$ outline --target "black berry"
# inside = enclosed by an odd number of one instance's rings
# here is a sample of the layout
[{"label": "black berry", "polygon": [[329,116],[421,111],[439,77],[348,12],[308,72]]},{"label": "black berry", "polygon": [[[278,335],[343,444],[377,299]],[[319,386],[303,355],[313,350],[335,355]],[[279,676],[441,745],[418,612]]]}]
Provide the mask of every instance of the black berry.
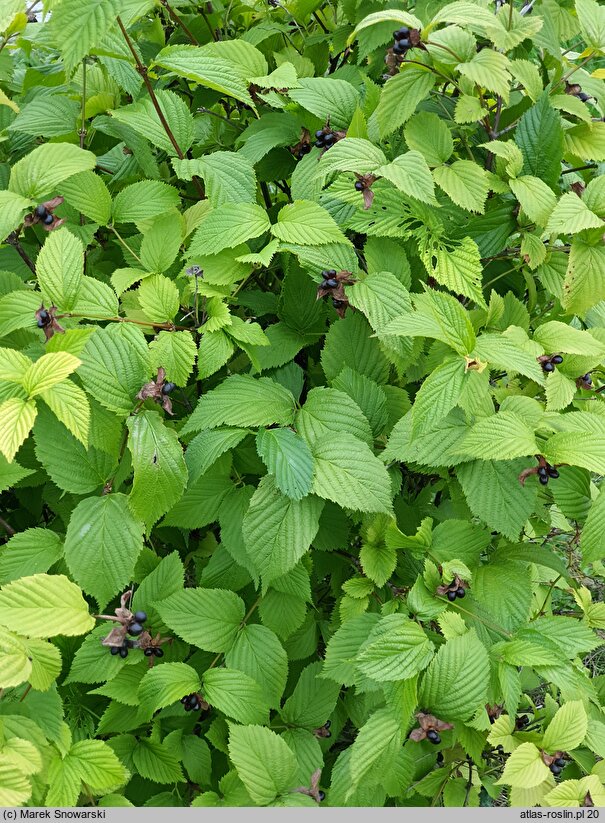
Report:
[{"label": "black berry", "polygon": [[393,32],[393,36],[395,40],[400,40],[408,37],[410,31],[408,27],[404,26]]},{"label": "black berry", "polygon": [[303,155],[307,154],[311,151],[311,147],[309,143],[304,143],[301,147],[300,151]]},{"label": "black berry", "polygon": [[554,760],[554,764],[562,769],[566,764],[566,762],[564,758],[563,757],[559,757]]},{"label": "black berry", "polygon": [[37,322],[38,329],[39,328],[44,328],[46,324],[43,320],[39,319]]},{"label": "black berry", "polygon": [[538,478],[540,483],[545,486],[546,485],[547,485],[549,480],[548,475],[545,476],[540,474]]},{"label": "black berry", "polygon": [[134,613],[134,618],[136,622],[141,624],[145,622],[147,619],[147,613],[143,611],[138,611]]},{"label": "black berry", "polygon": [[163,386],[161,392],[162,390],[162,394],[167,395],[171,393],[175,388],[176,384],[172,382],[166,382]]},{"label": "black berry", "polygon": [[180,699],[180,701],[182,704],[186,704],[187,703],[189,699],[189,695],[186,695]]},{"label": "black berry", "polygon": [[54,219],[53,215],[49,213],[43,218],[42,217],[42,221],[45,225],[49,225],[53,223]]},{"label": "black berry", "polygon": [[561,364],[563,362],[563,358],[561,355],[557,354],[558,355],[554,355],[551,359],[551,362],[557,365]]},{"label": "black berry", "polygon": [[549,477],[555,479],[559,477],[559,471],[553,466],[549,466],[547,472],[548,470],[548,473]]},{"label": "black berry", "polygon": [[324,132],[323,129],[315,132],[315,136],[317,140],[321,140],[324,136]]},{"label": "black berry", "polygon": [[331,720],[327,720],[325,724],[324,725],[325,728],[328,729],[331,727]]},{"label": "black berry", "polygon": [[41,204],[35,207],[35,215],[39,218],[41,219],[45,217],[48,213],[46,207]]},{"label": "black berry", "polygon": [[515,724],[518,729],[522,729],[529,725],[529,719],[526,715],[522,715],[516,720],[516,724]]},{"label": "black berry", "polygon": [[590,99],[590,95],[584,92],[581,92],[577,95],[582,102],[586,102]]},{"label": "black berry", "polygon": [[356,181],[354,185],[355,189],[360,192],[364,190],[364,184],[360,181]]},{"label": "black berry", "polygon": [[130,625],[128,631],[132,636],[138,636],[144,631],[144,627],[138,622],[135,622]]},{"label": "black berry", "polygon": [[451,590],[447,592],[447,598],[452,602],[455,600],[457,596],[457,592]]},{"label": "black berry", "polygon": [[336,299],[337,298],[332,298],[332,304],[334,308],[340,308],[344,306],[345,305],[344,301]]},{"label": "black berry", "polygon": [[538,475],[541,476],[546,476],[548,472],[546,466],[540,466],[537,471]]},{"label": "black berry", "polygon": [[153,656],[155,651],[154,648],[150,647],[149,647],[144,650],[144,655],[148,657]]},{"label": "black berry", "polygon": [[456,591],[455,593],[458,598],[464,598],[465,596],[465,590],[461,585]]},{"label": "black berry", "polygon": [[554,364],[548,361],[542,364],[543,371],[548,372],[553,372],[554,370]]},{"label": "black berry", "polygon": [[319,802],[322,802],[325,798],[325,792],[321,790],[318,792],[318,796]]},{"label": "black berry", "polygon": [[403,55],[407,51],[407,47],[403,45],[404,44],[400,42],[393,46],[393,53],[397,55]]},{"label": "black berry", "polygon": [[324,136],[324,144],[326,147],[330,147],[334,143],[335,139],[334,134],[330,133]]},{"label": "black berry", "polygon": [[153,649],[153,651],[154,655],[158,658],[160,658],[164,656],[164,652],[161,648],[157,647]]},{"label": "black berry", "polygon": [[553,775],[557,776],[561,773],[562,769],[561,767],[557,765],[553,762],[550,767],[550,769]]},{"label": "black berry", "polygon": [[426,736],[428,740],[432,743],[436,745],[441,742],[441,738],[439,734],[433,728],[427,732]]},{"label": "black berry", "polygon": [[318,148],[324,148],[324,144],[323,140],[317,140],[315,143],[315,147]]},{"label": "black berry", "polygon": [[583,374],[582,381],[588,385],[592,385],[592,379],[590,373],[588,373],[584,375]]},{"label": "black berry", "polygon": [[110,652],[112,656],[116,656],[120,652],[120,648],[118,647],[112,646],[114,647],[110,647]]},{"label": "black berry", "polygon": [[119,654],[122,659],[125,659],[128,655],[128,648],[123,646],[119,650]]}]

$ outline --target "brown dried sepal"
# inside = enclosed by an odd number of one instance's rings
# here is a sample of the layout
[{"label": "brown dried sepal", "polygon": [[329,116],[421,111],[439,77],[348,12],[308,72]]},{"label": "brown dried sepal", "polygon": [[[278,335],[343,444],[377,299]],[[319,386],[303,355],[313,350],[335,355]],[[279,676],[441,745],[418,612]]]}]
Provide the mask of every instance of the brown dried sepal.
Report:
[{"label": "brown dried sepal", "polygon": [[[57,307],[53,305],[46,309],[43,303],[35,313],[36,321],[38,323],[43,322],[41,327],[44,332],[46,341],[52,338],[55,333],[65,333],[65,329],[59,324],[56,318]],[[47,316],[43,317],[44,312]]]},{"label": "brown dried sepal", "polygon": [[299,141],[294,145],[289,147],[289,151],[297,158],[302,159],[301,155],[308,153],[310,151],[312,144],[310,132],[305,126],[301,130],[301,135]]},{"label": "brown dried sepal", "polygon": [[377,177],[371,174],[362,175],[355,173],[358,182],[360,182],[363,186],[362,192],[364,203],[364,210],[368,210],[372,205],[374,198],[374,193],[371,189],[372,184],[377,180]]},{"label": "brown dried sepal", "polygon": [[346,311],[350,306],[348,299],[344,290],[344,285],[353,285],[356,281],[351,272],[343,270],[338,272],[334,278],[337,282],[336,288],[323,288],[318,286],[316,299],[322,299],[329,296],[338,303],[334,307],[336,312],[340,318],[344,318]]},{"label": "brown dried sepal", "polygon": [[427,732],[433,730],[438,732],[450,730],[454,728],[453,724],[443,721],[432,715],[421,712],[417,712],[415,716],[419,723],[419,727],[412,730],[409,735],[409,739],[419,742],[427,738]]},{"label": "brown dried sepal", "polygon": [[497,704],[491,705],[486,703],[486,710],[491,722],[500,717],[504,709],[502,705]]},{"label": "brown dried sepal", "polygon": [[555,760],[564,757],[565,752],[561,751],[557,751],[551,755],[542,750],[541,757],[544,762],[549,768]]},{"label": "brown dried sepal", "polygon": [[150,399],[159,404],[168,414],[173,415],[172,404],[169,396],[162,393],[162,389],[165,383],[166,373],[164,367],[159,367],[156,378],[143,385],[143,386],[136,396],[137,399],[144,402],[145,400]]},{"label": "brown dried sepal", "polygon": [[468,589],[468,584],[464,581],[456,574],[453,581],[449,584],[445,584],[437,587],[436,593],[442,596],[446,596],[449,591],[457,591],[459,588]]},{"label": "brown dried sepal", "polygon": [[[115,609],[114,615],[108,615],[100,614],[95,616],[96,619],[106,620],[118,623],[101,642],[103,646],[121,646],[127,634],[128,627],[133,621],[133,614],[128,607],[133,593],[133,590],[128,590],[121,596],[120,607]],[[140,640],[144,634],[143,632],[139,639]]]},{"label": "brown dried sepal", "polygon": [[317,769],[312,773],[310,780],[310,787],[300,786],[292,790],[293,792],[300,793],[313,798],[318,804],[321,802],[321,798],[319,794],[319,781],[321,774],[321,769]]},{"label": "brown dried sepal", "polygon": [[594,803],[590,793],[589,790],[586,794],[584,799],[582,803],[582,807],[594,807]]}]

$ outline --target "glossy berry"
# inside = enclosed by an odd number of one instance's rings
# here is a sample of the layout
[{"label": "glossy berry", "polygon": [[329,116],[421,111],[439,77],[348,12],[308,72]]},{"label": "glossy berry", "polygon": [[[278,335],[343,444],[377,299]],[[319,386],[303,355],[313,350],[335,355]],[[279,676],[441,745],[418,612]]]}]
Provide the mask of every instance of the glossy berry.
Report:
[{"label": "glossy berry", "polygon": [[327,730],[326,730],[323,735],[324,738],[331,738],[332,734],[331,731]]},{"label": "glossy berry", "polygon": [[590,373],[588,373],[584,375],[583,374],[582,381],[588,385],[592,385],[592,379]]},{"label": "glossy berry", "polygon": [[559,757],[554,760],[554,765],[558,766],[558,767],[562,768],[566,765],[566,761],[563,757]]},{"label": "glossy berry", "polygon": [[457,595],[457,592],[451,590],[447,592],[447,597],[450,602],[452,602],[456,599]]},{"label": "glossy berry", "polygon": [[335,137],[332,133],[328,133],[324,138],[324,145],[327,147],[331,146],[335,141]]},{"label": "glossy berry", "polygon": [[554,355],[551,359],[551,362],[556,365],[560,365],[563,361],[563,357],[562,356],[557,354],[558,355]]},{"label": "glossy berry", "polygon": [[315,143],[315,147],[318,148],[324,148],[324,144],[323,140],[317,140]]},{"label": "glossy berry", "polygon": [[549,477],[555,479],[559,477],[559,471],[553,466],[549,466],[548,471],[548,473]]},{"label": "glossy berry", "polygon": [[118,647],[112,646],[114,647],[110,647],[110,652],[112,656],[116,656],[120,652],[120,648]]},{"label": "glossy berry", "polygon": [[318,797],[320,803],[321,802],[325,799],[325,792],[320,790],[318,793]]},{"label": "glossy berry", "polygon": [[39,218],[41,219],[45,217],[48,213],[46,207],[41,204],[35,207],[35,215]]},{"label": "glossy berry", "polygon": [[545,476],[540,474],[538,478],[540,483],[545,486],[546,485],[548,484],[549,479],[547,475]]},{"label": "glossy berry", "polygon": [[180,701],[182,704],[186,704],[187,703],[189,699],[189,695],[186,695],[180,699]]},{"label": "glossy berry", "polygon": [[150,647],[149,647],[144,650],[144,655],[148,657],[149,657],[153,656],[155,652],[154,648]]},{"label": "glossy berry", "polygon": [[311,150],[311,148],[310,144],[306,143],[304,143],[301,147],[300,151],[304,154],[308,154]]},{"label": "glossy berry", "polygon": [[404,46],[403,43],[397,43],[397,44],[393,46],[393,53],[400,56],[401,55],[405,54],[407,50],[407,46]]},{"label": "glossy berry", "polygon": [[138,636],[144,631],[144,627],[140,623],[134,622],[129,626],[128,631],[132,636]]},{"label": "glossy berry", "polygon": [[135,612],[134,617],[135,621],[139,623],[144,623],[147,619],[147,613],[143,611],[139,611]]},{"label": "glossy berry", "polygon": [[332,298],[332,304],[334,308],[340,308],[344,306],[345,305],[344,301],[336,299],[337,298]]},{"label": "glossy berry", "polygon": [[128,655],[128,648],[123,646],[119,650],[119,654],[122,659],[125,659]]},{"label": "glossy berry", "polygon": [[590,99],[590,95],[584,92],[581,92],[577,95],[582,102],[586,102]]},{"label": "glossy berry", "polygon": [[456,591],[456,593],[455,593],[458,598],[464,598],[466,593],[464,588],[461,585]]},{"label": "glossy berry", "polygon": [[160,658],[164,656],[164,652],[161,648],[157,647],[156,647],[152,650],[154,655],[158,658]]},{"label": "glossy berry", "polygon": [[327,720],[325,724],[324,723],[324,728],[329,729],[331,726],[331,720]]},{"label": "glossy berry", "polygon": [[557,776],[561,773],[562,769],[561,767],[557,765],[553,762],[550,767],[551,773],[556,776]]},{"label": "glossy berry", "polygon": [[330,278],[324,282],[326,282],[326,287],[331,288],[336,288],[338,284],[337,282],[334,278]]},{"label": "glossy berry", "polygon": [[161,392],[162,390],[162,394],[167,395],[171,393],[175,388],[176,384],[172,382],[166,382],[163,386]]},{"label": "glossy berry", "polygon": [[410,31],[408,27],[403,26],[394,32],[393,36],[395,40],[400,40],[408,37]]},{"label": "glossy berry", "polygon": [[41,329],[45,327],[46,323],[41,319],[40,318],[37,322],[37,326]]},{"label": "glossy berry", "polygon": [[354,185],[355,189],[360,192],[364,190],[364,184],[360,181],[356,181]]},{"label": "glossy berry", "polygon": [[49,213],[42,219],[42,221],[45,225],[49,225],[53,223],[54,219],[53,215]]},{"label": "glossy berry", "polygon": [[548,372],[553,372],[554,370],[554,364],[548,361],[542,364],[543,371]]},{"label": "glossy berry", "polygon": [[317,140],[321,140],[324,136],[324,132],[323,129],[315,132],[315,137]]},{"label": "glossy berry", "polygon": [[427,732],[426,736],[428,740],[432,743],[436,745],[440,743],[441,741],[440,735],[433,728]]},{"label": "glossy berry", "polygon": [[546,466],[540,466],[537,471],[538,475],[541,476],[546,476],[548,472]]}]

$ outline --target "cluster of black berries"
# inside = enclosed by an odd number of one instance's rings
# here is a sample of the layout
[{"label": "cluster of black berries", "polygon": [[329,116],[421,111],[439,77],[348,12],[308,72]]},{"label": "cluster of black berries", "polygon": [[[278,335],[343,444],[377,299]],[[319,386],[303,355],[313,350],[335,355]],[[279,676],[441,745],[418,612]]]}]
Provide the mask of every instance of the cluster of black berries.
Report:
[{"label": "cluster of black berries", "polygon": [[530,721],[527,715],[523,714],[516,719],[515,723],[515,727],[517,730],[521,730],[525,728],[529,725]]},{"label": "cluster of black berries", "polygon": [[124,660],[128,655],[129,651],[134,645],[133,641],[131,641],[125,638],[121,646],[110,646],[110,652],[112,656],[119,655]]},{"label": "cluster of black berries", "polygon": [[541,366],[544,372],[550,373],[553,372],[556,365],[560,365],[563,361],[563,357],[559,354],[555,354],[541,361]]},{"label": "cluster of black berries", "polygon": [[550,765],[549,768],[551,772],[554,776],[558,776],[566,765],[566,761],[564,757],[560,755],[556,757]]},{"label": "cluster of black berries", "polygon": [[164,651],[160,647],[154,646],[150,646],[145,648],[144,652],[145,656],[149,657],[154,656],[160,658],[164,656]]},{"label": "cluster of black berries", "polygon": [[[338,286],[338,282],[336,278],[337,274],[336,270],[325,270],[321,271],[322,281],[319,288],[323,289],[336,289]],[[344,301],[332,297],[332,303],[335,308],[340,308],[344,306]]]},{"label": "cluster of black berries", "polygon": [[174,382],[167,382],[162,386],[161,393],[164,395],[168,395],[175,389],[176,385]]},{"label": "cluster of black berries", "polygon": [[591,96],[583,91],[581,85],[577,83],[570,83],[566,82],[565,93],[574,96],[578,97],[582,102],[586,102],[591,99]]},{"label": "cluster of black berries", "polygon": [[133,636],[137,636],[141,634],[144,630],[143,623],[147,620],[147,616],[146,612],[142,611],[137,611],[133,616],[134,620],[128,627],[128,633]]},{"label": "cluster of black berries", "polygon": [[38,313],[37,326],[42,329],[50,325],[52,321],[52,319],[49,313],[46,309],[40,309]]},{"label": "cluster of black berries", "polygon": [[315,147],[322,149],[329,149],[336,141],[336,136],[334,132],[326,126],[324,128],[315,132],[315,139],[316,137]]},{"label": "cluster of black berries", "polygon": [[397,55],[404,55],[411,46],[410,35],[410,29],[404,25],[393,33],[394,40],[393,53]]},{"label": "cluster of black berries", "polygon": [[441,738],[438,732],[433,729],[431,729],[426,732],[426,739],[430,741],[432,744],[437,745],[441,742]]},{"label": "cluster of black berries", "polygon": [[[447,593],[447,597],[450,602],[456,601],[456,598],[465,598],[465,590],[461,585],[456,589],[450,589]],[[455,580],[454,583],[455,585]]]},{"label": "cluster of black berries", "polygon": [[184,706],[185,711],[189,712],[192,711],[201,711],[201,705],[199,697],[195,692],[184,697],[180,701]]},{"label": "cluster of black berries", "polygon": [[35,216],[45,225],[49,225],[53,223],[54,219],[53,214],[43,205],[41,204],[35,207]]},{"label": "cluster of black berries", "polygon": [[557,468],[547,463],[538,467],[537,472],[539,481],[543,486],[547,485],[550,479],[556,479],[560,476]]}]

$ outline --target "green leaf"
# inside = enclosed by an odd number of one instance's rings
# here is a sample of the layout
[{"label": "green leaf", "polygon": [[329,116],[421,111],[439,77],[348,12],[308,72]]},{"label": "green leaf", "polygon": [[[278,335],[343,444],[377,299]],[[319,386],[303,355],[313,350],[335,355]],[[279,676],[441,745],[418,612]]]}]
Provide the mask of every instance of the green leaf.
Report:
[{"label": "green leaf", "polygon": [[346,433],[320,437],[311,446],[315,462],[315,476],[313,484],[314,493],[343,507],[364,512],[379,512],[390,513],[392,493],[390,479],[382,462],[374,456],[367,444]]},{"label": "green leaf", "polygon": [[3,422],[2,429],[0,433],[0,451],[10,463],[23,443],[27,438],[37,416],[37,410],[35,401],[14,397],[0,404],[0,418]]},{"label": "green leaf", "polygon": [[314,246],[337,242],[345,242],[346,238],[329,212],[317,204],[310,201],[299,200],[282,208],[278,215],[278,222],[271,227],[272,234],[283,242]]},{"label": "green leaf", "polygon": [[[449,244],[444,245],[429,241],[421,245],[421,258],[428,273],[434,277],[438,282],[457,294],[463,294],[476,302],[480,306],[485,306],[485,300],[482,293],[482,273],[481,254],[477,245],[471,237],[464,237],[457,245]],[[429,296],[434,301],[442,297],[435,298],[435,293]]]},{"label": "green leaf", "polygon": [[22,221],[25,210],[31,208],[31,203],[30,199],[9,191],[0,191],[0,239],[3,241],[13,230],[17,228]]},{"label": "green leaf", "polygon": [[313,473],[313,458],[307,443],[290,429],[280,428],[260,430],[257,436],[256,442],[259,455],[265,464],[269,473],[274,476],[276,486],[286,495],[294,500],[298,500],[310,493],[312,485]]},{"label": "green leaf", "polygon": [[483,213],[485,209],[485,203],[489,189],[489,184],[485,171],[475,163],[467,160],[458,160],[448,166],[438,166],[433,173],[435,181],[456,204],[469,211]]},{"label": "green leaf", "polygon": [[605,471],[605,436],[585,431],[580,432],[563,432],[557,433],[550,437],[543,448],[543,453],[549,462],[559,464],[564,463],[577,466],[599,474]]},{"label": "green leaf", "polygon": [[215,652],[226,652],[232,647],[244,616],[245,608],[243,601],[235,593],[226,590],[212,589],[190,588],[172,595],[160,602],[158,609],[163,621],[183,640],[204,650]]},{"label": "green leaf", "polygon": [[335,708],[340,690],[339,684],[327,681],[321,677],[322,663],[318,661],[306,666],[300,676],[292,694],[285,703],[281,711],[281,715],[285,722],[294,726],[306,727],[310,728],[322,726],[331,716]]},{"label": "green leaf", "polygon": [[372,630],[356,657],[358,669],[367,677],[380,682],[387,682],[408,679],[423,670],[430,662],[433,655],[433,647],[422,628],[417,623],[402,615],[395,614],[382,618]]},{"label": "green leaf", "polygon": [[477,460],[458,466],[456,472],[471,511],[493,529],[499,531],[512,540],[518,539],[521,530],[533,510],[537,493],[537,484],[528,482],[523,487],[518,480],[519,473],[527,466],[527,460],[521,459],[506,461]]},{"label": "green leaf", "polygon": [[171,322],[179,308],[179,293],[175,283],[162,274],[156,274],[144,279],[139,287],[137,293],[141,307],[146,317],[154,322],[160,323]]},{"label": "green leaf", "polygon": [[81,361],[67,352],[56,352],[45,354],[29,367],[23,376],[23,386],[29,397],[34,397],[50,390],[57,384],[62,382],[81,365]]},{"label": "green leaf", "polygon": [[556,204],[556,198],[554,194],[544,181],[531,175],[525,175],[509,181],[509,185],[513,193],[530,219],[540,226],[545,226]]},{"label": "green leaf", "polygon": [[194,174],[203,178],[206,188],[206,194],[212,206],[216,207],[228,203],[256,203],[256,190],[257,186],[256,175],[253,165],[245,155],[241,153],[219,151],[193,160],[173,160],[173,165],[179,177],[190,180]]},{"label": "green leaf", "polygon": [[584,740],[588,727],[588,718],[583,703],[579,701],[571,701],[566,703],[558,709],[547,728],[542,742],[543,748],[548,752],[562,751],[568,752],[580,746]]},{"label": "green leaf", "polygon": [[115,22],[116,15],[120,13],[120,5],[118,0],[91,0],[84,9],[78,4],[77,0],[64,0],[54,12],[49,25],[51,33],[62,54],[66,70],[69,74],[80,60],[88,54],[94,46],[98,45]]},{"label": "green leaf", "polygon": [[296,758],[284,740],[268,728],[253,725],[247,726],[230,725],[229,734],[229,756],[250,796],[259,805],[266,805],[275,799],[277,795],[292,788],[297,772]]},{"label": "green leaf", "polygon": [[225,249],[232,249],[248,240],[255,238],[269,230],[270,226],[267,214],[263,208],[255,204],[249,203],[236,203],[226,202],[210,211],[203,219],[196,231],[189,248],[189,256],[194,258],[203,255],[214,255]]},{"label": "green leaf", "polygon": [[0,583],[5,584],[21,577],[47,572],[50,567],[60,559],[63,553],[63,546],[60,536],[49,529],[41,528],[30,528],[14,535],[0,550]]},{"label": "green leaf", "polygon": [[288,670],[288,660],[286,652],[274,632],[262,625],[254,624],[244,626],[238,634],[232,648],[225,654],[225,661],[228,667],[244,672],[259,684],[263,690],[266,699],[270,706],[278,707],[285,687]]},{"label": "green leaf", "polygon": [[534,106],[524,113],[515,132],[515,141],[521,150],[524,158],[524,172],[541,180],[554,190],[558,190],[558,183],[561,167],[561,162],[563,151],[563,132],[559,115],[550,105],[548,96],[545,92]]},{"label": "green leaf", "polygon": [[[178,156],[176,151],[163,126],[151,99],[146,96],[134,103],[110,110],[112,119],[124,124],[172,157]],[[174,92],[169,90],[155,88],[155,97],[175,139],[183,154],[190,148],[194,138],[194,120],[184,99],[180,97]]]},{"label": "green leaf", "polygon": [[265,377],[255,378],[244,375],[233,375],[224,380],[220,386],[201,397],[197,406],[181,433],[186,433],[208,428],[216,428],[222,425],[260,427],[275,424],[287,425],[292,422],[294,411],[294,399],[290,392],[271,379]]},{"label": "green leaf", "polygon": [[202,684],[205,700],[228,716],[243,724],[254,723],[267,724],[269,716],[269,706],[265,699],[262,687],[251,677],[243,672],[228,668],[217,668],[206,671],[203,676]]},{"label": "green leaf", "polygon": [[81,501],[74,510],[70,519],[65,538],[65,560],[74,579],[85,591],[93,596],[102,608],[129,583],[132,577],[136,561],[143,547],[143,525],[133,517],[128,506],[128,498],[121,494],[108,494],[97,498],[92,497]]},{"label": "green leaf", "polygon": [[96,164],[96,156],[91,152],[82,150],[78,146],[68,143],[47,143],[36,148],[12,166],[11,175],[9,183],[9,190],[35,201],[41,201],[44,195],[48,195],[62,182],[76,173],[93,169]]},{"label": "green leaf", "polygon": [[465,385],[465,363],[461,358],[452,361],[443,363],[439,366],[425,379],[416,395],[412,411],[412,433],[430,430],[444,418],[458,402]]},{"label": "green leaf", "polygon": [[154,64],[195,82],[205,87],[234,98],[248,104],[253,105],[244,80],[241,74],[231,62],[218,56],[205,54],[198,47],[191,45],[174,45],[165,47],[155,57]]},{"label": "green leaf", "polygon": [[600,217],[593,213],[581,199],[573,192],[568,192],[562,196],[551,214],[546,227],[547,232],[553,234],[557,233],[576,234],[587,229],[602,228],[604,224]]},{"label": "green leaf", "polygon": [[337,129],[344,129],[348,126],[357,106],[359,97],[354,85],[341,79],[337,79],[322,77],[301,77],[299,81],[301,87],[289,90],[289,97],[305,109],[325,122],[329,118],[332,126]]},{"label": "green leaf", "polygon": [[457,67],[461,75],[479,86],[487,89],[502,97],[505,103],[508,103],[510,88],[509,60],[505,55],[491,49],[483,49],[474,55],[470,62],[460,63]]},{"label": "green leaf", "polygon": [[113,222],[120,223],[138,222],[172,210],[178,206],[180,201],[178,191],[173,187],[165,183],[155,180],[145,180],[127,186],[118,193],[113,203]]},{"label": "green leaf", "polygon": [[150,357],[152,366],[156,369],[163,367],[166,373],[166,379],[180,386],[185,386],[193,369],[197,353],[195,342],[190,331],[161,331],[149,344]]},{"label": "green leaf", "polygon": [[33,637],[45,638],[57,635],[71,636],[84,634],[94,627],[94,620],[90,614],[80,589],[64,575],[35,574],[31,576],[25,576],[0,588],[0,625],[4,625],[10,630]]},{"label": "green leaf", "polygon": [[389,79],[382,89],[379,103],[369,122],[375,121],[378,127],[382,139],[407,122],[414,113],[418,104],[427,97],[435,82],[435,76],[429,70],[414,66],[406,66],[400,73]]},{"label": "green leaf", "polygon": [[402,734],[401,723],[391,708],[385,707],[374,712],[360,730],[351,748],[350,761],[350,776],[352,784],[349,793],[358,785],[373,767],[384,761],[387,767],[392,764],[396,752],[400,749],[402,741]]},{"label": "green leaf", "polygon": [[386,178],[405,194],[416,199],[421,202],[436,205],[433,180],[428,166],[422,154],[418,151],[410,151],[399,156],[389,164],[378,167],[375,171],[376,175]]},{"label": "green leaf", "polygon": [[[67,203],[75,209],[81,212],[91,220],[103,226],[107,225],[111,217],[112,202],[110,193],[102,179],[92,171],[83,171],[71,176],[61,184],[61,193]],[[51,236],[55,236],[56,230]]]},{"label": "green leaf", "polygon": [[605,10],[594,0],[576,0],[575,6],[582,33],[588,44],[601,52],[605,50]]},{"label": "green leaf", "polygon": [[166,743],[160,743],[150,739],[140,739],[132,753],[133,763],[141,777],[162,784],[169,784],[183,781],[183,774],[178,759]]},{"label": "green leaf", "polygon": [[[593,562],[596,560],[600,560],[605,557],[605,495],[599,493],[598,497],[594,500],[583,528],[581,535],[580,545],[582,552],[582,556],[585,563]],[[2,568],[2,560],[0,557],[0,568]]]},{"label": "green leaf", "polygon": [[423,679],[418,702],[442,720],[468,720],[485,701],[488,693],[490,669],[486,650],[473,629],[463,635],[452,638],[442,645],[429,666]]},{"label": "green leaf", "polygon": [[479,420],[470,430],[458,447],[461,454],[469,457],[492,461],[496,460],[510,460],[539,453],[533,430],[525,422],[521,417],[512,412],[506,411],[501,411],[496,414]]},{"label": "green leaf", "polygon": [[140,251],[140,260],[147,270],[153,272],[163,272],[171,266],[178,254],[182,237],[182,217],[175,211],[160,215],[152,220],[144,235]]},{"label": "green leaf", "polygon": [[254,565],[258,574],[262,576],[265,585],[291,570],[308,549],[317,532],[323,504],[317,497],[311,496],[298,500],[283,495],[279,490],[273,477],[269,475],[260,482],[252,498],[243,522],[243,533],[247,553]]},{"label": "green leaf", "polygon": [[165,663],[148,670],[139,683],[137,697],[141,708],[140,712],[148,719],[158,710],[176,702],[186,695],[200,691],[200,680],[196,671],[190,666],[180,662],[174,663]]},{"label": "green leaf", "polygon": [[497,783],[508,785],[514,788],[528,789],[538,786],[546,780],[549,775],[549,771],[541,756],[539,749],[531,742],[521,743],[509,757],[506,762],[503,774]]},{"label": "green leaf", "polygon": [[128,418],[129,433],[128,446],[133,457],[134,479],[132,490],[128,499],[130,507],[136,518],[144,521],[149,528],[179,500],[187,483],[187,469],[181,447],[176,433],[165,426],[159,413],[146,411]]}]

